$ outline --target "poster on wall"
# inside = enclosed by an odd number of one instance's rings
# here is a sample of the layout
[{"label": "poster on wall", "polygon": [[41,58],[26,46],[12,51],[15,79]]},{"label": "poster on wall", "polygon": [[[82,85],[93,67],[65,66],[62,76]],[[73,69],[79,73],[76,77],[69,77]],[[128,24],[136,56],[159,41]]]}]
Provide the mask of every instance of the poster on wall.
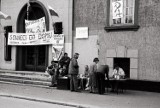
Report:
[{"label": "poster on wall", "polygon": [[45,21],[45,17],[42,17],[42,18],[35,20],[25,20],[25,27],[26,33],[35,33],[46,32],[46,26]]},{"label": "poster on wall", "polygon": [[88,38],[88,27],[76,27],[76,38],[79,39]]},{"label": "poster on wall", "polygon": [[113,19],[116,19],[124,17],[123,16],[123,0],[112,0],[112,11]]},{"label": "poster on wall", "polygon": [[59,61],[62,56],[63,52],[64,52],[64,49],[62,48],[56,48],[52,46],[52,56],[54,61]]},{"label": "poster on wall", "polygon": [[53,60],[58,61],[59,61],[59,60],[61,57],[63,53],[64,49],[64,36],[60,35],[56,37],[54,37],[54,39],[56,43],[52,44],[52,52]]}]

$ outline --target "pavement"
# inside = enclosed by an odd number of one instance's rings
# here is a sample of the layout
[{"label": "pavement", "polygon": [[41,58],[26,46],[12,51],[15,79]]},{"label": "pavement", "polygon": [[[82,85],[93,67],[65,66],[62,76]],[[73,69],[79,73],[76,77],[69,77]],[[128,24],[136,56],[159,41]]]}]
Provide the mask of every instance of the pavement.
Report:
[{"label": "pavement", "polygon": [[115,93],[108,92],[102,95],[89,93],[89,91],[76,92],[72,92],[68,90],[60,90],[55,87],[54,88],[46,87],[41,87],[22,84],[16,84],[0,82],[0,96],[3,97],[7,97],[14,98],[23,99],[31,101],[35,101],[53,104],[62,105],[62,107],[63,108],[63,106],[68,106],[78,108],[159,108],[160,106],[160,93],[149,92],[139,91],[135,91],[127,90],[123,93],[119,93],[118,95]]}]

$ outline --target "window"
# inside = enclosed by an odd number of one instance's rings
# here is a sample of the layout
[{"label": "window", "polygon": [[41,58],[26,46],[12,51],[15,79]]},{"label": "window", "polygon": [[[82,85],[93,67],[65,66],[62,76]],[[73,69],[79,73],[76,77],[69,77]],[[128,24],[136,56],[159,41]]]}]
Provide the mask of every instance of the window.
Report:
[{"label": "window", "polygon": [[8,45],[8,33],[11,32],[12,32],[12,26],[5,26],[4,28],[5,32],[4,36],[5,34],[5,38],[3,39],[5,39],[4,44],[4,56],[6,61],[11,61],[11,47],[12,46]]},{"label": "window", "polygon": [[126,24],[134,24],[134,14],[135,0],[111,0],[110,4],[111,8],[110,10],[111,10],[110,15],[111,17],[110,16],[111,25],[115,25]]},{"label": "window", "polygon": [[140,27],[137,25],[138,13],[138,0],[107,0],[109,1],[108,4],[108,8],[109,6],[108,11],[108,18],[109,20],[107,26],[109,27],[104,27],[108,30],[124,29],[128,30],[126,29],[137,29]]}]

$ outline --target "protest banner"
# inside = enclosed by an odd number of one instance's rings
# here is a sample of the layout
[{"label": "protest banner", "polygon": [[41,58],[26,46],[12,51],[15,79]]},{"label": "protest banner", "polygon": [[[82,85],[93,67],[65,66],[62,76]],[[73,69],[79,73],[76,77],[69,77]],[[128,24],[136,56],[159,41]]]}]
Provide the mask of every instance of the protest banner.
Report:
[{"label": "protest banner", "polygon": [[45,17],[42,17],[42,18],[35,20],[25,20],[25,25],[26,33],[35,33],[46,32],[46,26],[45,21]]},{"label": "protest banner", "polygon": [[14,45],[18,46],[29,45],[47,45],[51,44],[52,46],[52,44],[56,47],[62,47],[64,43],[64,34],[54,34],[54,32],[52,31],[47,31],[49,32],[35,33],[9,33],[8,38],[8,45]]}]

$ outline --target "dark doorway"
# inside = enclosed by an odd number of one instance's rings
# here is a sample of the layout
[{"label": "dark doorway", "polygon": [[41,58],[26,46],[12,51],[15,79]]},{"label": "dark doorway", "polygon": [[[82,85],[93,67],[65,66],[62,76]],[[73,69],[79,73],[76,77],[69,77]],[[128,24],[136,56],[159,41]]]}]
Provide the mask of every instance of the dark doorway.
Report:
[{"label": "dark doorway", "polygon": [[34,71],[43,71],[45,67],[45,59],[46,55],[45,51],[46,53],[45,49],[46,51],[46,46],[42,45],[43,46],[27,46],[25,49],[25,53],[24,51],[25,55],[24,53],[25,57],[24,56],[25,60],[24,58],[25,62],[24,60],[25,63],[24,66],[25,70]]},{"label": "dark doorway", "polygon": [[[125,77],[128,78],[130,78],[130,58],[114,58],[114,60],[113,64],[114,62],[113,66],[117,65],[123,69],[125,73]],[[114,66],[114,68],[115,68],[115,67]]]},{"label": "dark doorway", "polygon": [[[49,46],[47,45],[39,45],[35,46],[34,45],[30,46],[18,46],[17,48],[16,65],[16,70],[34,71],[45,71],[46,67],[48,64],[48,50]],[[35,0],[30,2],[30,6],[28,19],[31,20],[35,20],[40,18],[45,17],[46,26],[47,32],[49,29],[49,18],[48,13],[44,5],[40,2]],[[27,19],[27,5],[28,4],[24,5],[20,12],[18,16],[17,23],[17,32],[20,33],[25,33],[25,19]]]}]

